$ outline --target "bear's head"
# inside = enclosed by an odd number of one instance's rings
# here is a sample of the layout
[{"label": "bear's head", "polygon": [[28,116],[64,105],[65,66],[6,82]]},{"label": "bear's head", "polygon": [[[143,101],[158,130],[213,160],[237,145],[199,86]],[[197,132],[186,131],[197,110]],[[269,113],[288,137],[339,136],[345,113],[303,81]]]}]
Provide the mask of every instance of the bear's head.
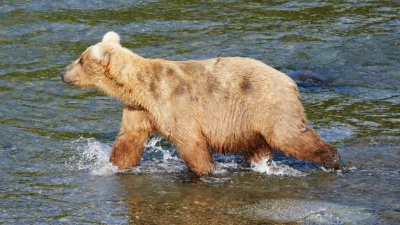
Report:
[{"label": "bear's head", "polygon": [[121,51],[122,47],[120,44],[120,38],[118,34],[114,32],[109,32],[105,34],[101,42],[95,45],[91,46],[75,61],[59,72],[63,82],[72,85],[89,88],[92,87],[99,87],[99,85],[104,79],[110,68],[112,61],[119,60],[117,52]]}]

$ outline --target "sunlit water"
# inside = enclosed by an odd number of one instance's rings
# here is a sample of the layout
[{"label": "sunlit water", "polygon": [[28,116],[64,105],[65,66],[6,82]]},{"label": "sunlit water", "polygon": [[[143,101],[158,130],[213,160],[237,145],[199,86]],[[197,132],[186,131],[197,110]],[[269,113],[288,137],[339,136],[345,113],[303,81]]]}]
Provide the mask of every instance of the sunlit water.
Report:
[{"label": "sunlit water", "polygon": [[[400,224],[400,89],[400,3],[396,1],[223,1],[188,1],[184,3],[173,1],[73,1],[0,1],[0,224],[82,224],[86,223],[127,224],[359,224]],[[63,84],[58,76],[58,71],[77,58],[87,47],[100,41],[102,36],[110,29],[121,34],[122,44],[141,56],[174,60],[201,59],[223,56],[243,56],[258,59],[288,74],[298,83],[309,120],[323,138],[337,146],[344,162],[344,172],[326,172],[318,165],[287,158],[276,152],[271,163],[266,160],[259,164],[247,165],[241,155],[215,155],[216,169],[212,177],[194,180],[172,144],[155,135],[147,142],[145,153],[138,167],[119,172],[108,160],[121,118],[122,104],[94,90],[85,90]]]}]

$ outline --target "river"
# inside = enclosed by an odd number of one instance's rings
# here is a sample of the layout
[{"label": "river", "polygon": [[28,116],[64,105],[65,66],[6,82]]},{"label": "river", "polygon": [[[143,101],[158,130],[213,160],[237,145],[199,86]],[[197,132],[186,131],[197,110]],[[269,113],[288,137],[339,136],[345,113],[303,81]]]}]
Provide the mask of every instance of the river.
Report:
[{"label": "river", "polygon": [[[400,37],[400,2],[396,0],[313,1],[309,0],[245,1],[226,0],[220,1],[86,1],[82,0],[60,1],[41,0],[35,1],[1,0],[0,8],[0,224],[396,224],[400,223]],[[337,147],[342,157],[344,172],[324,172],[318,165],[289,158],[276,153],[272,165],[262,164],[250,168],[244,164],[242,156],[214,156],[217,166],[215,173],[210,177],[199,180],[192,179],[172,144],[159,136],[154,136],[146,145],[146,150],[139,167],[119,172],[107,160],[119,128],[123,106],[118,100],[111,98],[96,90],[87,90],[66,85],[61,82],[58,71],[76,59],[89,46],[99,42],[104,34],[112,30],[120,34],[122,45],[144,57],[174,60],[203,59],[227,56],[242,56],[257,59],[289,75],[298,83],[308,118],[313,126],[323,138]]]}]

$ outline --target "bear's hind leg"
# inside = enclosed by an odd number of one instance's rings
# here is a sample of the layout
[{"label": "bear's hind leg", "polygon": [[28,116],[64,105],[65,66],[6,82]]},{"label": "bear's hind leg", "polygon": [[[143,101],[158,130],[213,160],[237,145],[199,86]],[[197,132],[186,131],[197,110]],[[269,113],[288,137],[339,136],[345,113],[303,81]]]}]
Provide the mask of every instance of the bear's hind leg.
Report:
[{"label": "bear's hind leg", "polygon": [[115,142],[114,143],[110,158],[110,160],[114,165],[118,166],[118,169],[121,170],[131,167],[137,166],[143,153],[144,149],[144,145],[153,129],[152,124],[150,117],[146,111],[140,110],[127,106],[124,107],[121,126],[119,133]]},{"label": "bear's hind leg", "polygon": [[322,164],[323,166],[337,170],[341,169],[340,157],[338,153],[336,148],[328,143],[322,140],[312,128],[307,126],[304,126],[296,132],[292,132],[288,131],[277,134],[275,133],[269,141],[270,145],[275,149],[281,150],[285,155],[294,157],[301,160],[310,161]]},{"label": "bear's hind leg", "polygon": [[253,151],[249,151],[243,152],[243,156],[244,156],[246,162],[251,165],[253,163],[259,163],[263,158],[267,158],[269,163],[271,161],[273,157],[272,150],[268,145],[263,145],[263,146]]}]

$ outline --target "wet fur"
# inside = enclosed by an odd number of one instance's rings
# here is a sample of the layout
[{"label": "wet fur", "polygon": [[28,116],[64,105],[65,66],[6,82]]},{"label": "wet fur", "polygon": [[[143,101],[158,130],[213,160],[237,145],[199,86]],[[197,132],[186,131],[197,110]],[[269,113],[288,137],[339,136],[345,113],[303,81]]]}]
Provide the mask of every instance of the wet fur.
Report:
[{"label": "wet fur", "polygon": [[[144,144],[152,132],[158,132],[175,144],[181,157],[193,172],[200,176],[209,175],[213,170],[213,161],[210,153],[242,153],[248,162],[258,162],[264,157],[272,158],[272,150],[280,150],[285,154],[299,159],[321,163],[328,167],[340,169],[339,155],[333,146],[323,141],[308,124],[296,83],[284,74],[256,60],[237,57],[217,58],[199,61],[170,61],[159,59],[144,59],[114,42],[101,42],[96,45],[88,48],[81,57],[61,72],[61,76],[64,82],[83,87],[96,87],[121,100],[125,104],[120,132],[114,144],[110,159],[120,170],[138,165],[144,149]],[[104,52],[100,59],[91,54],[92,49],[97,54]]]}]

